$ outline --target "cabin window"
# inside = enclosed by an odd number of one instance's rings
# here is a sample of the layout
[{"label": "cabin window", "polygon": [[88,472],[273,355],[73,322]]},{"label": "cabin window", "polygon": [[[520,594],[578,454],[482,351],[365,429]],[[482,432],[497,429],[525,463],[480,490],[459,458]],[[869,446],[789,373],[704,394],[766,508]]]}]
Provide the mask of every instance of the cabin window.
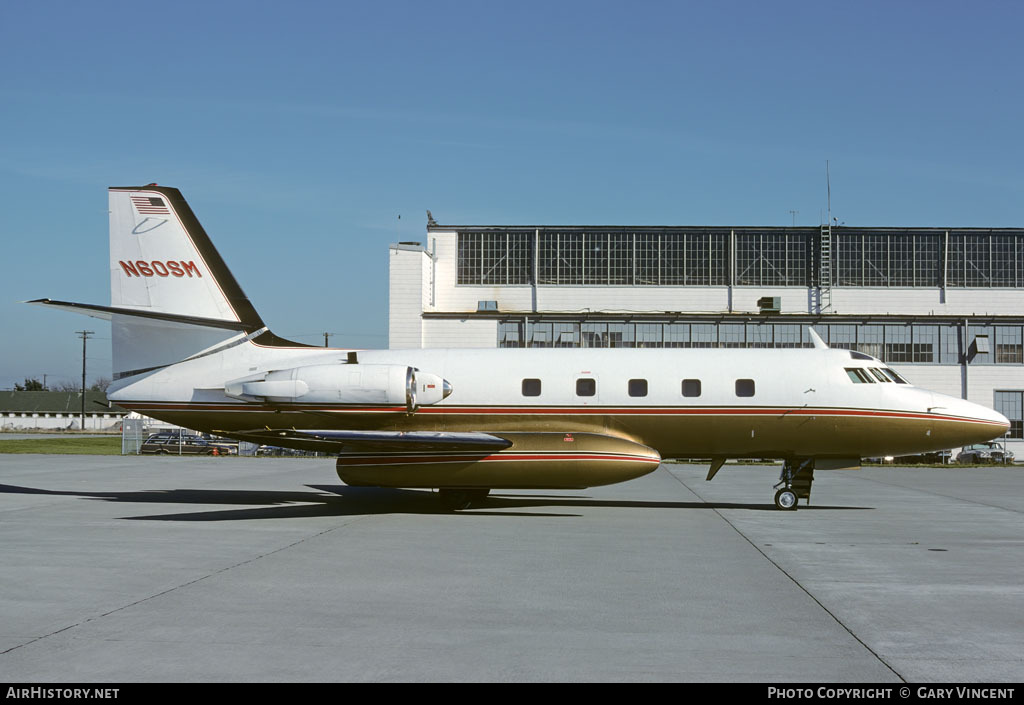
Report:
[{"label": "cabin window", "polygon": [[631,379],[628,383],[628,392],[630,397],[646,397],[648,393],[648,381],[645,379]]},{"label": "cabin window", "polygon": [[737,379],[735,385],[736,396],[741,397],[752,397],[755,393],[755,384],[753,379]]},{"label": "cabin window", "polygon": [[585,397],[596,396],[596,380],[589,378],[580,378],[576,380],[576,392],[577,396]]},{"label": "cabin window", "polygon": [[541,392],[541,380],[532,378],[522,379],[522,395],[530,397],[540,396]]},{"label": "cabin window", "polygon": [[682,382],[682,395],[685,397],[697,397],[701,396],[701,380],[697,379],[684,379]]},{"label": "cabin window", "polygon": [[870,368],[870,371],[879,382],[886,383],[891,383],[891,380],[880,369],[874,368]]},{"label": "cabin window", "polygon": [[875,383],[862,368],[845,368],[845,370],[851,380],[855,383]]}]

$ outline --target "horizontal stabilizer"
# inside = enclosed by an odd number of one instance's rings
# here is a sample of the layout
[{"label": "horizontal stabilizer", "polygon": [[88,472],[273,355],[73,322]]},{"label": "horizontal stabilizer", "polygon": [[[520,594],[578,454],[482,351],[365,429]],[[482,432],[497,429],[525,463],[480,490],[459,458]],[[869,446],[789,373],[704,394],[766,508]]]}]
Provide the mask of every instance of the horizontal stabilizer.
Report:
[{"label": "horizontal stabilizer", "polygon": [[215,433],[242,441],[317,452],[338,453],[348,451],[367,451],[388,452],[421,451],[501,450],[511,446],[512,442],[503,438],[483,433],[405,432],[316,430],[302,431],[291,429],[268,429],[236,431],[215,431]]},{"label": "horizontal stabilizer", "polygon": [[233,320],[216,319],[137,309],[71,302],[57,301],[49,299],[40,299],[23,302],[28,304],[39,305],[78,313],[110,321],[114,315],[118,315],[187,324],[204,327],[251,332],[255,330],[245,323]]}]

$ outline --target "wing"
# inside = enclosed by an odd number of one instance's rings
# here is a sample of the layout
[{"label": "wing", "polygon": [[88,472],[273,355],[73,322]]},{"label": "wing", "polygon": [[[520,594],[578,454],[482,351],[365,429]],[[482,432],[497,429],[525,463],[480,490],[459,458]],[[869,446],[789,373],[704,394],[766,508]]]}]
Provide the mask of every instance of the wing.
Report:
[{"label": "wing", "polygon": [[266,428],[241,431],[230,431],[214,430],[216,434],[244,441],[301,450],[332,453],[357,451],[362,452],[396,452],[417,451],[421,452],[474,451],[496,451],[510,448],[512,441],[485,433],[403,432],[367,431],[274,429]]}]

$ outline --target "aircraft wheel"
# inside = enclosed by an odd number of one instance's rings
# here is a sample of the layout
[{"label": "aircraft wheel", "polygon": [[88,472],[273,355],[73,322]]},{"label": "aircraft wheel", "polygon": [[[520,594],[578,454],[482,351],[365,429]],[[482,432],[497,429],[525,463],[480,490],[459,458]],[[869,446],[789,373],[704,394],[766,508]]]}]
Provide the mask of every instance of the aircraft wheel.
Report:
[{"label": "aircraft wheel", "polygon": [[778,509],[788,511],[792,511],[797,509],[797,503],[798,499],[795,493],[792,489],[784,488],[777,491],[775,495],[774,502]]}]

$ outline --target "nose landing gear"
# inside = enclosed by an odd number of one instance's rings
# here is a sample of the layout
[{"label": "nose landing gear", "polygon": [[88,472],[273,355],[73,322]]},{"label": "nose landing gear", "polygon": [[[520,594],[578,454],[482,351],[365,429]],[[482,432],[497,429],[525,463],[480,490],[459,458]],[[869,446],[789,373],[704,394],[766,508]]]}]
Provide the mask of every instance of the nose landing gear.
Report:
[{"label": "nose landing gear", "polygon": [[809,502],[811,486],[813,482],[814,464],[813,459],[805,459],[800,461],[790,460],[785,460],[782,469],[779,482],[774,486],[777,491],[774,498],[774,503],[779,510],[792,511],[797,510],[798,498]]}]

